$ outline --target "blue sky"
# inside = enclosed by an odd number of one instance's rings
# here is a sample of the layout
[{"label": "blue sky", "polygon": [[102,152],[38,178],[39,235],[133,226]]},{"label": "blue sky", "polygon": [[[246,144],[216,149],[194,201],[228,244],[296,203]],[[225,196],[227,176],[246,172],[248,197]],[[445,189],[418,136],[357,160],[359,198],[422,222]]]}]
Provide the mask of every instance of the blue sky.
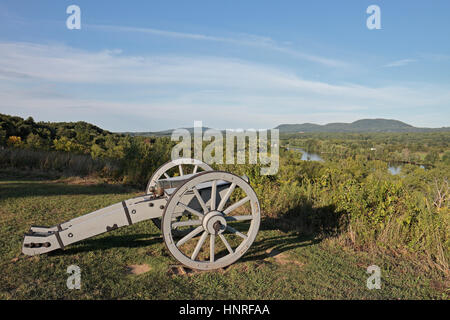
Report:
[{"label": "blue sky", "polygon": [[[0,1],[0,112],[45,121],[87,121],[113,131],[151,131],[193,125],[194,120],[201,120],[205,126],[220,128],[270,128],[282,123],[313,123],[348,122],[363,118],[388,118],[401,120],[414,125],[432,127],[450,126],[450,1],[163,1],[15,1]],[[81,30],[66,29],[66,7],[76,3],[81,9]],[[377,4],[381,10],[381,30],[369,30],[366,26],[367,6]]]}]

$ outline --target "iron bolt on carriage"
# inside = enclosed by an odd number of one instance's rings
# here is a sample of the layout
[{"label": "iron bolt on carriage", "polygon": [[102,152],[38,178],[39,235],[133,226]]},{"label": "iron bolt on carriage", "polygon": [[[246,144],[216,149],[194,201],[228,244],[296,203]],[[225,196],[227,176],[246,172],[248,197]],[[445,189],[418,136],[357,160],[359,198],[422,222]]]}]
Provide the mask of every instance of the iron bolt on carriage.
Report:
[{"label": "iron bolt on carriage", "polygon": [[250,185],[247,177],[240,177],[229,172],[215,171],[207,164],[195,159],[183,158],[167,162],[156,171],[150,179],[144,195],[120,202],[51,227],[32,226],[24,238],[22,252],[27,255],[36,255],[64,248],[69,245],[115,229],[151,219],[162,232],[164,241],[172,256],[184,265],[192,269],[209,270],[225,267],[235,262],[249,249],[256,237],[260,223],[260,207],[256,194]]}]

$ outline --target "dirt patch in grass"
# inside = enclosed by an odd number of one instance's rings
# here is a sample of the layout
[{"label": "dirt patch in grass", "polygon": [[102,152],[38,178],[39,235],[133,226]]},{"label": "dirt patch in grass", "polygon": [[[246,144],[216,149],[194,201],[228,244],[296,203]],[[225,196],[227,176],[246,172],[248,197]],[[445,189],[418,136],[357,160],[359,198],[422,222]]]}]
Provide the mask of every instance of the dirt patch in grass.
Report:
[{"label": "dirt patch in grass", "polygon": [[438,291],[438,292],[443,293],[445,292],[450,293],[450,281],[448,280],[439,281],[437,280],[432,280],[430,283],[431,287]]},{"label": "dirt patch in grass", "polygon": [[169,266],[168,274],[172,276],[191,276],[198,273],[202,272],[202,271],[190,269],[181,265],[173,265]]},{"label": "dirt patch in grass", "polygon": [[145,264],[140,264],[142,265],[130,265],[127,267],[129,273],[137,275],[145,273],[151,270],[151,268],[149,265]]}]

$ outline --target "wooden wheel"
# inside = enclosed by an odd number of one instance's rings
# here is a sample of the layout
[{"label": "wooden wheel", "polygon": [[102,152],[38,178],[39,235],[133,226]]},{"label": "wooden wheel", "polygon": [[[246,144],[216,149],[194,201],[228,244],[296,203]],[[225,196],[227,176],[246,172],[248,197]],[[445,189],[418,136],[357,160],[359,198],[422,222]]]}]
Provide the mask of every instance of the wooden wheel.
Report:
[{"label": "wooden wheel", "polygon": [[[260,208],[256,194],[249,184],[240,177],[227,172],[217,171],[208,171],[199,174],[179,186],[169,199],[162,218],[162,228],[164,241],[171,254],[180,262],[188,267],[195,269],[208,270],[226,267],[240,258],[248,249],[256,237],[260,223]],[[180,229],[195,227],[192,231],[180,238],[175,235]],[[182,219],[177,219],[180,211],[190,213],[191,215],[183,215]]]},{"label": "wooden wheel", "polygon": [[[151,188],[155,187],[157,183],[160,179],[167,179],[176,175],[182,176],[188,174],[195,174],[199,172],[205,171],[209,171],[213,170],[209,165],[197,159],[187,158],[181,158],[179,159],[171,160],[162,165],[151,177],[146,188],[146,192],[147,194],[151,193]],[[153,218],[152,221],[157,228],[161,229],[161,218]]]}]

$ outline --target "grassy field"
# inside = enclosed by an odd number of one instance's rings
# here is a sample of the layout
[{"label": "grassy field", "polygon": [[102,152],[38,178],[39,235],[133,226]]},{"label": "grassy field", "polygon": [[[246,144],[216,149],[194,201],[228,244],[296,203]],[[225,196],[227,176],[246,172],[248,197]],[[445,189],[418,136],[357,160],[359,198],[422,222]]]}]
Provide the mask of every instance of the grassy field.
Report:
[{"label": "grassy field", "polygon": [[[24,234],[32,224],[43,225],[52,225],[137,195],[138,191],[121,186],[79,181],[24,180],[20,178],[2,177],[0,183],[0,299],[447,299],[445,278],[437,270],[427,270],[411,261],[390,255],[370,254],[341,247],[337,241],[308,238],[293,232],[283,232],[277,228],[277,222],[264,220],[256,241],[243,258],[226,269],[209,272],[198,272],[182,268],[169,254],[165,247],[159,230],[149,221],[116,230],[42,256],[26,257],[20,254]],[[367,275],[366,268],[373,263],[381,268],[381,290],[369,290],[366,286]],[[81,290],[70,290],[66,287],[67,267],[74,264],[81,268]]]}]

